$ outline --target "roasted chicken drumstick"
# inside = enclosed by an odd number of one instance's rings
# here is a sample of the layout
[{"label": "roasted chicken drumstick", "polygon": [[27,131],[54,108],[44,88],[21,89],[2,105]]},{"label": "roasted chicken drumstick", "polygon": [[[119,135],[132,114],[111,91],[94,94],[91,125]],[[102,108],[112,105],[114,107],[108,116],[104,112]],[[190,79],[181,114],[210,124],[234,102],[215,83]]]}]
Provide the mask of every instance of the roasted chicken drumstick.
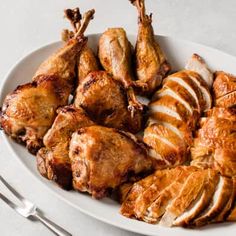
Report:
[{"label": "roasted chicken drumstick", "polygon": [[[81,26],[80,30],[74,34],[74,37],[67,42],[65,46],[64,46],[42,63],[33,77],[33,82],[19,86],[10,94],[6,98],[3,104],[1,116],[1,126],[8,135],[20,142],[26,143],[27,149],[34,154],[42,145],[42,139],[46,132],[51,126],[55,118],[57,108],[66,105],[68,102],[68,98],[73,89],[74,79],[76,75],[75,71],[76,59],[86,42],[86,38],[82,36],[86,27]],[[87,23],[93,15],[95,11],[91,10],[88,15],[84,23]]]},{"label": "roasted chicken drumstick", "polygon": [[137,79],[136,84],[142,94],[150,96],[156,89],[161,83],[164,77],[170,70],[170,66],[165,57],[154,35],[152,24],[152,14],[146,16],[144,0],[130,0],[131,3],[137,7],[139,18],[138,23],[139,27],[136,45],[135,50],[135,59],[136,73]]},{"label": "roasted chicken drumstick", "polygon": [[137,99],[135,95],[133,90],[134,80],[131,67],[131,62],[132,58],[131,49],[132,51],[131,45],[127,38],[125,30],[122,28],[108,28],[102,35],[99,40],[98,53],[99,58],[103,68],[117,80],[121,82],[127,91],[129,99],[129,109],[133,112],[136,110],[142,110],[143,106]]},{"label": "roasted chicken drumstick", "polygon": [[[93,71],[97,71],[99,68],[99,64],[95,55],[92,49],[86,44],[81,51],[77,58],[77,78],[78,76],[77,84],[81,83],[86,76],[91,72]],[[73,27],[75,32],[77,32],[80,28],[84,21],[80,13],[79,8],[72,9],[74,10],[69,9],[65,10],[65,16],[71,23],[72,27]],[[74,36],[74,32],[72,31],[64,30],[62,34],[62,40],[67,41]]]}]

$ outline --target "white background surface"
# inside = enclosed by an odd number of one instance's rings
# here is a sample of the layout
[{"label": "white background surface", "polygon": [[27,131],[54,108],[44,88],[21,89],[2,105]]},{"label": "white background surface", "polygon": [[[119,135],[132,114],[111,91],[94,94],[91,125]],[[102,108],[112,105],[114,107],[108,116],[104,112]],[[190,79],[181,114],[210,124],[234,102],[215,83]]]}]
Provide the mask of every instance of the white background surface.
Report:
[{"label": "white background surface", "polygon": [[[92,8],[96,9],[95,18],[88,28],[87,33],[95,33],[102,32],[108,27],[122,26],[130,33],[136,33],[137,27],[136,22],[137,22],[135,9],[129,4],[127,0],[13,0],[1,1],[0,3],[0,83],[2,83],[3,78],[16,61],[30,52],[35,49],[56,40],[60,39],[60,33],[61,29],[68,27],[68,23],[62,18],[64,8],[79,6],[82,11]],[[147,10],[153,12],[153,26],[156,33],[189,40],[205,44],[219,49],[236,56],[236,0],[201,0],[197,1],[193,0],[146,0]],[[48,217],[64,227],[74,235],[78,236],[91,235],[101,236],[116,235],[132,236],[137,235],[102,223],[81,213],[62,202],[58,199],[43,185],[30,175],[16,159],[10,156],[3,143],[1,141],[0,146],[0,174],[2,175],[26,197],[37,204],[44,213]],[[45,227],[38,222],[33,222],[25,219],[18,215],[0,200],[0,235],[5,236],[52,235]],[[6,192],[0,184],[0,191]]]}]

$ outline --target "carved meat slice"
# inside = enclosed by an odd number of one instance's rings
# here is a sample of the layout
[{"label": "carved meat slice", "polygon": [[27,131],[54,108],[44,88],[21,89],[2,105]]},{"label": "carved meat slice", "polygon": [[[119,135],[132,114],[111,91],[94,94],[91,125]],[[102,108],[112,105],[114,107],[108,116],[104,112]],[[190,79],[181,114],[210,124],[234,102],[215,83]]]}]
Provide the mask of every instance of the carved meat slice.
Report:
[{"label": "carved meat slice", "polygon": [[[192,101],[193,99],[196,105],[195,108],[197,109],[199,113],[201,112],[203,107],[204,107],[204,102],[202,94],[200,89],[196,83],[188,76],[188,74],[182,71],[181,71],[168,76],[164,81],[164,86],[169,81],[173,81],[177,83],[181,87],[185,89],[186,90],[185,94],[186,93],[188,92],[192,97]],[[189,99],[191,102],[190,98]],[[180,90],[179,88],[178,90]],[[168,87],[168,84],[167,85]]]},{"label": "carved meat slice", "polygon": [[170,129],[174,132],[189,145],[192,144],[192,132],[188,125],[184,122],[175,118],[175,117],[169,115],[165,113],[159,112],[152,112],[149,117],[148,124],[149,125],[153,124],[155,123],[160,124]]},{"label": "carved meat slice", "polygon": [[189,111],[177,100],[174,98],[167,95],[166,95],[155,101],[150,103],[149,105],[150,113],[153,114],[156,112],[161,112],[173,117],[178,120],[181,121],[185,122],[191,129],[196,126],[195,125],[196,121]]},{"label": "carved meat slice", "polygon": [[175,219],[185,212],[199,197],[202,193],[203,192],[206,175],[208,174],[207,170],[203,170],[201,171],[193,172],[186,180],[180,192],[167,207],[165,213],[161,219],[160,224],[164,226],[172,226],[174,223]]},{"label": "carved meat slice", "polygon": [[212,73],[209,69],[204,61],[199,55],[195,54],[193,54],[193,55],[185,67],[188,70],[193,71],[199,74],[204,80],[208,85],[209,88],[211,88],[213,81],[213,75]]},{"label": "carved meat slice", "polygon": [[[161,160],[163,160],[166,162],[167,166],[173,166],[184,163],[186,161],[187,157],[187,148],[185,142],[180,138],[170,129],[164,126],[156,124],[152,124],[152,125],[147,127],[144,132],[144,142],[152,148]],[[156,168],[159,168],[157,163]],[[155,158],[152,154],[151,152],[151,156]]]},{"label": "carved meat slice", "polygon": [[197,168],[195,168],[188,166],[181,166],[176,168],[181,169],[181,173],[172,181],[172,183],[165,188],[158,192],[157,196],[156,194],[156,199],[152,202],[151,202],[146,210],[143,220],[149,223],[157,223],[160,218],[165,212],[166,208],[171,202],[176,195],[178,195],[182,188],[187,178],[193,171],[197,171]]},{"label": "carved meat slice", "polygon": [[204,105],[202,106],[202,110],[205,111],[209,110],[212,106],[212,97],[210,91],[206,82],[202,78],[199,74],[193,71],[185,70],[184,72],[188,74],[189,78],[191,78],[194,82],[199,88],[202,94],[204,102]]},{"label": "carved meat slice", "polygon": [[182,214],[173,222],[173,225],[180,226],[188,226],[192,220],[196,218],[209,204],[216,189],[217,185],[219,181],[219,174],[215,171],[211,169],[207,169],[207,175],[205,180],[203,193],[199,195],[199,196],[193,204]]},{"label": "carved meat slice", "polygon": [[211,202],[208,208],[197,218],[192,222],[192,225],[198,226],[202,226],[207,224],[211,222],[214,218],[218,216],[225,207],[230,198],[232,194],[233,189],[232,186],[233,182],[231,178],[224,177],[220,176],[219,184],[218,185],[214,194]]}]

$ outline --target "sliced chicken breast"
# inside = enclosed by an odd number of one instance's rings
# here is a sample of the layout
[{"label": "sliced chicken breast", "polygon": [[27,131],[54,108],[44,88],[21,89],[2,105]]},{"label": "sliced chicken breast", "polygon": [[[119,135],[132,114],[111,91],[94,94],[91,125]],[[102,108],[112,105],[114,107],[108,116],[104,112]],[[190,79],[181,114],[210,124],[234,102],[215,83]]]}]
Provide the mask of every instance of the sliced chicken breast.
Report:
[{"label": "sliced chicken breast", "polygon": [[219,181],[219,174],[215,171],[211,169],[208,169],[207,172],[206,178],[205,180],[203,193],[199,195],[199,196],[193,204],[182,214],[173,222],[173,225],[178,226],[188,226],[191,221],[196,217],[208,206],[215,191],[217,185]]},{"label": "sliced chicken breast", "polygon": [[146,188],[144,192],[137,197],[134,208],[135,215],[138,219],[142,219],[149,205],[153,202],[160,192],[163,189],[170,185],[173,180],[174,179],[178,178],[179,174],[181,174],[182,170],[182,168],[175,168],[166,171],[162,171],[162,174],[147,188]]},{"label": "sliced chicken breast", "polygon": [[164,113],[177,119],[178,120],[186,122],[191,128],[195,127],[196,120],[194,118],[191,114],[179,101],[172,97],[167,95],[166,95],[155,101],[150,103],[149,105],[150,113],[151,115],[156,112],[159,112]]},{"label": "sliced chicken breast", "polygon": [[198,218],[194,220],[191,224],[195,226],[201,226],[205,225],[209,223],[217,217],[225,207],[230,198],[232,194],[233,188],[232,189],[233,182],[231,178],[224,177],[220,176],[219,184],[218,185],[214,194],[211,202],[209,206]]},{"label": "sliced chicken breast", "polygon": [[[174,179],[174,181],[168,186],[158,193],[158,195],[155,201],[153,201],[147,209],[144,216],[143,220],[149,223],[157,223],[159,219],[165,212],[166,208],[177,195],[178,195],[182,188],[187,178],[193,171],[197,171],[197,168],[196,168],[189,166],[181,166],[182,170],[178,177]],[[181,167],[176,167],[179,168]]]},{"label": "sliced chicken breast", "polygon": [[185,67],[185,69],[193,71],[199,74],[204,80],[208,85],[208,86],[210,89],[213,83],[213,75],[211,71],[209,69],[204,61],[199,55],[195,54],[193,54],[189,61],[187,63]]},{"label": "sliced chicken breast", "polygon": [[169,95],[169,96],[173,97],[181,103],[187,108],[192,115],[194,111],[198,109],[198,108],[197,104],[195,100],[192,96],[183,86],[179,85],[179,83],[170,80],[165,83],[162,90],[158,91],[155,95],[155,97],[159,98],[165,95]]},{"label": "sliced chicken breast", "polygon": [[186,180],[180,192],[167,207],[165,213],[161,219],[160,222],[161,225],[169,227],[173,225],[176,218],[178,217],[186,211],[195,201],[203,192],[205,180],[207,174],[207,170],[200,170],[192,173]]},{"label": "sliced chicken breast", "polygon": [[233,180],[233,184],[232,188],[233,190],[231,195],[226,205],[219,215],[212,221],[214,222],[223,222],[227,218],[234,206],[234,202],[236,201],[236,177],[234,177]]},{"label": "sliced chicken breast", "polygon": [[144,132],[144,142],[153,149],[154,149],[157,154],[160,155],[163,160],[166,160],[168,165],[171,166],[184,163],[186,161],[187,157],[187,148],[184,141],[177,136],[173,131],[164,126],[156,124],[152,124],[152,125],[146,128]]},{"label": "sliced chicken breast", "polygon": [[192,132],[188,125],[184,122],[177,119],[176,118],[165,113],[159,112],[153,112],[155,113],[151,113],[149,117],[148,124],[150,125],[154,123],[162,124],[163,125],[170,129],[174,132],[181,138],[189,145],[192,144]]},{"label": "sliced chicken breast", "polygon": [[173,81],[177,83],[182,87],[186,89],[191,95],[197,105],[197,108],[200,113],[202,107],[204,106],[204,102],[202,94],[199,87],[195,84],[191,78],[184,72],[180,71],[169,76],[164,80],[164,85],[167,83],[168,86],[168,81]]},{"label": "sliced chicken breast", "polygon": [[140,196],[148,187],[152,185],[154,181],[162,175],[166,170],[162,170],[164,171],[157,171],[153,174],[141,180],[134,184],[127,197],[121,206],[120,213],[125,216],[127,217],[131,217],[134,216],[134,212],[135,202],[138,196]]},{"label": "sliced chicken breast", "polygon": [[199,88],[202,94],[204,102],[204,104],[202,108],[202,111],[206,111],[210,109],[212,106],[212,97],[209,89],[207,84],[198,73],[196,73],[193,71],[186,70],[185,73],[189,74],[188,75],[195,83]]}]

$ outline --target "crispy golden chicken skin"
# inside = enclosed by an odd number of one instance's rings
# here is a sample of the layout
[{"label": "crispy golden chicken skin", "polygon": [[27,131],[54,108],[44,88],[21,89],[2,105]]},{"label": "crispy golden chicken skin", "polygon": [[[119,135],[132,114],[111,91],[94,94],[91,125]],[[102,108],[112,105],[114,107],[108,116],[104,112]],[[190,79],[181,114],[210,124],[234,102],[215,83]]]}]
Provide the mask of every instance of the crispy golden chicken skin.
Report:
[{"label": "crispy golden chicken skin", "polygon": [[138,86],[141,93],[149,96],[155,92],[157,87],[161,84],[162,80],[166,74],[171,70],[170,66],[165,57],[154,35],[152,24],[152,15],[146,15],[145,11],[145,7],[144,0],[130,0],[131,3],[137,7],[139,17],[138,24],[138,33],[136,45],[135,50],[136,74],[137,78],[136,85]]},{"label": "crispy golden chicken skin", "polygon": [[132,134],[114,129],[101,126],[89,126],[91,127],[82,128],[73,134],[71,138],[69,155],[72,164],[73,186],[77,190],[90,193],[95,198],[101,198],[107,195],[108,190],[113,189],[127,180],[129,175],[138,173],[150,170],[152,164],[147,155],[147,151],[145,145],[140,141]]},{"label": "crispy golden chicken skin", "polygon": [[[81,51],[77,58],[77,84],[81,83],[86,76],[91,72],[93,71],[97,71],[99,68],[99,64],[97,59],[92,49],[86,44]],[[77,32],[78,32],[83,22],[83,19],[81,14],[79,8],[74,8],[76,9],[68,9],[63,12],[65,12],[65,16],[70,22],[76,33]],[[62,40],[66,42],[70,39],[73,38],[75,33],[66,29],[67,30],[63,30],[62,35]]]},{"label": "crispy golden chicken skin", "polygon": [[1,120],[1,126],[8,135],[20,142],[26,143],[27,149],[34,154],[42,145],[42,139],[47,130],[50,128],[56,115],[56,109],[60,106],[67,105],[69,95],[72,91],[75,74],[76,57],[86,41],[84,38],[76,38],[70,40],[67,44],[43,63],[36,72],[33,78],[33,82],[19,86],[5,98],[2,109]]},{"label": "crispy golden chicken skin", "polygon": [[90,20],[93,18],[94,10],[89,10],[83,17],[82,22],[78,30],[74,33],[73,38],[69,39],[65,45],[41,64],[33,77],[33,82],[17,87],[13,92],[7,96],[3,104],[1,119],[1,126],[7,134],[18,141],[26,144],[27,148],[30,152],[35,154],[42,145],[42,139],[46,132],[51,126],[56,116],[56,112],[57,108],[68,104],[68,99],[73,90],[74,80],[76,74],[75,70],[77,57],[87,41],[83,34]]},{"label": "crispy golden chicken skin", "polygon": [[120,82],[114,79],[104,71],[99,71],[95,72],[91,72],[83,81],[78,87],[76,92],[76,96],[74,102],[76,107],[82,106],[92,119],[93,118],[96,123],[106,126],[128,131],[134,133],[136,133],[141,130],[142,126],[143,118],[143,111],[137,110],[132,115],[128,108],[128,101],[127,94],[124,88]]},{"label": "crispy golden chicken skin", "polygon": [[43,139],[44,147],[39,150],[37,154],[37,164],[39,172],[45,177],[58,183],[62,188],[67,189],[71,189],[72,185],[72,177],[71,166],[69,156],[69,144],[71,137],[72,133],[76,131],[78,128],[85,127],[89,126],[94,124],[87,115],[85,111],[81,108],[76,108],[72,105],[58,109],[58,114],[51,128],[47,132]]},{"label": "crispy golden chicken skin", "polygon": [[82,82],[90,72],[97,71],[99,70],[99,65],[96,57],[94,53],[91,48],[86,45],[82,50],[79,56],[78,57],[77,63],[78,73],[77,71],[78,77],[78,84]]},{"label": "crispy golden chicken skin", "polygon": [[101,36],[99,40],[98,51],[98,56],[103,67],[103,68],[117,80],[121,82],[127,91],[129,100],[129,108],[133,113],[137,110],[143,110],[143,106],[137,99],[134,92],[133,88],[134,84],[134,80],[132,72],[132,48],[131,44],[128,40],[125,30],[122,28],[108,28]]}]

